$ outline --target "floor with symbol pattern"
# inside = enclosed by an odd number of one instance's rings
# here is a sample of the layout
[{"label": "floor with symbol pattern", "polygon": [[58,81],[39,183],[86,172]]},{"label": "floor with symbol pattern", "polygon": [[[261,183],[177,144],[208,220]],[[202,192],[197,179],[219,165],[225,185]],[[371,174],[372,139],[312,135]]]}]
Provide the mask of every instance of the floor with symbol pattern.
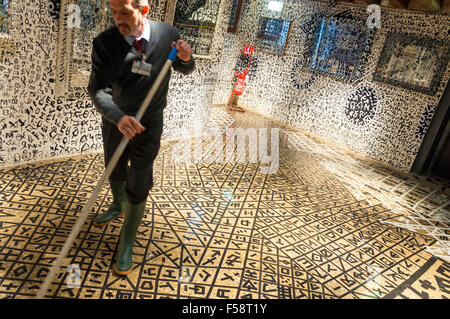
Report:
[{"label": "floor with symbol pattern", "polygon": [[[139,228],[134,249],[133,270],[127,277],[116,277],[112,271],[113,259],[123,218],[102,227],[94,227],[93,220],[96,214],[106,209],[112,198],[108,184],[104,187],[47,294],[50,298],[218,298],[441,298],[450,298],[450,205],[447,182],[437,180],[425,181],[358,156],[283,123],[262,116],[248,110],[244,113],[230,112],[223,106],[215,106],[212,113],[216,117],[203,137],[163,143],[154,167],[155,186],[150,193],[145,215]],[[38,290],[104,170],[102,152],[56,159],[0,169],[0,298],[32,298]],[[259,143],[251,143],[257,135]]]}]

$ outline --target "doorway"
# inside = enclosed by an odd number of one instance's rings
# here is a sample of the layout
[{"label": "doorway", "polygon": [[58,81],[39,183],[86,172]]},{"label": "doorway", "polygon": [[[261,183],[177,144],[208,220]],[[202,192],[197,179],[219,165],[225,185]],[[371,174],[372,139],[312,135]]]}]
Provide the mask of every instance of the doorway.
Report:
[{"label": "doorway", "polygon": [[424,139],[411,169],[411,172],[419,174],[442,178],[450,180],[450,81],[449,81],[439,103]]},{"label": "doorway", "polygon": [[447,137],[447,139],[441,152],[433,168],[433,172],[434,174],[445,178],[449,180],[450,180],[450,137]]}]

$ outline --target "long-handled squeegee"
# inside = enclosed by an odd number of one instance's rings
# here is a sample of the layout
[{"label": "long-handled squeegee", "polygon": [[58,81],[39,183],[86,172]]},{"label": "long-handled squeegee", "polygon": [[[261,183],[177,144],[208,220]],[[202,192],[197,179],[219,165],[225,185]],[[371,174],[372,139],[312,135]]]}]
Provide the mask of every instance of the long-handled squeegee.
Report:
[{"label": "long-handled squeegee", "polygon": [[[55,275],[63,260],[67,255],[75,239],[80,231],[86,220],[89,212],[93,206],[97,197],[104,185],[104,184],[109,178],[118,161],[123,153],[129,141],[126,137],[123,137],[104,172],[94,191],[82,211],[81,214],[68,237],[59,255],[52,266],[43,283],[35,297],[37,299],[43,299]],[[155,94],[167,72],[168,72],[177,54],[176,46],[174,46],[167,60],[162,68],[150,90],[137,113],[135,117],[138,122],[140,122],[143,116]]]}]

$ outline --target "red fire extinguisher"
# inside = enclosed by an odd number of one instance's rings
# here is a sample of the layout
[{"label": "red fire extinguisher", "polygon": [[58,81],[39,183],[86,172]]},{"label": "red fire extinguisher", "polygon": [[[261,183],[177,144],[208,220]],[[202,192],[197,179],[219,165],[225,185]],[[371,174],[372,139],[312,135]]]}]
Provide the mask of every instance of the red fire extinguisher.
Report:
[{"label": "red fire extinguisher", "polygon": [[246,74],[244,73],[239,73],[236,83],[236,84],[234,92],[235,95],[242,95],[244,89],[246,82],[245,84]]},{"label": "red fire extinguisher", "polygon": [[[254,47],[246,44],[243,54],[249,56],[248,66],[243,70],[235,72],[233,79],[234,84],[230,99],[228,105],[230,110],[235,110],[241,112],[245,111],[240,107],[232,105],[235,100],[235,96],[239,96],[243,94],[244,88],[246,84],[246,77],[248,74],[251,63]],[[237,102],[237,97],[236,100]]]}]

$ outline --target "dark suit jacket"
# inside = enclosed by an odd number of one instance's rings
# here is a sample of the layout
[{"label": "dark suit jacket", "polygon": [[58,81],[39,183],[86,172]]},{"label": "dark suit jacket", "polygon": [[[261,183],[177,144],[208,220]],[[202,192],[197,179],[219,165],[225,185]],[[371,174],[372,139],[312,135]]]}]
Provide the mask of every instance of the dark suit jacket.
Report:
[{"label": "dark suit jacket", "polygon": [[[88,91],[96,108],[107,121],[117,124],[123,115],[135,115],[164,64],[172,48],[171,45],[172,41],[177,41],[180,37],[175,27],[165,23],[148,20],[150,27],[150,40],[146,49],[147,62],[152,65],[151,75],[148,77],[130,72],[134,60],[140,60],[141,57],[134,48],[127,43],[123,36],[115,26],[101,33],[93,40],[92,59],[92,69],[88,87]],[[169,71],[150,104],[141,122],[145,127],[145,123],[161,118],[167,101],[168,86],[171,72]],[[172,65],[174,69],[184,74],[189,74],[195,69],[195,61],[184,62],[177,57]]]}]

